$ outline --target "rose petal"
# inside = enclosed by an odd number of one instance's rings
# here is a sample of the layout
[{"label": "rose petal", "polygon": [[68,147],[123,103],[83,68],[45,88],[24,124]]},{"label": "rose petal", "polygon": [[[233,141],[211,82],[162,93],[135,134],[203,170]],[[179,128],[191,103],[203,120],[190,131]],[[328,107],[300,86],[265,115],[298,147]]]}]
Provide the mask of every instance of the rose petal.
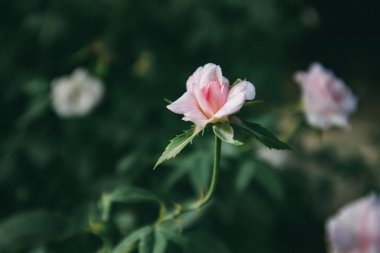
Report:
[{"label": "rose petal", "polygon": [[210,104],[207,99],[207,95],[208,87],[204,87],[210,82],[217,79],[217,65],[209,63],[203,67],[199,67],[189,79],[187,83],[187,87],[188,91],[192,91],[202,112],[207,118],[211,118],[214,113]]},{"label": "rose petal", "polygon": [[186,83],[186,85],[187,91],[188,91],[192,92],[195,85],[199,84],[200,80],[201,79],[204,67],[198,67],[196,71],[189,77]]},{"label": "rose petal", "polygon": [[216,81],[209,82],[209,86],[203,88],[206,88],[207,90],[205,95],[209,105],[211,106],[213,113],[214,113],[218,112],[221,107],[226,103],[228,95],[228,91],[229,87],[224,85],[222,85]]},{"label": "rose petal", "polygon": [[325,68],[319,63],[313,63],[307,72],[296,72],[295,79],[301,87],[302,93],[302,99],[305,113],[310,125],[324,129],[334,126],[343,127],[347,127],[349,115],[356,110],[357,104],[357,100],[350,89],[346,85],[343,80],[336,77],[333,72]]},{"label": "rose petal", "polygon": [[200,89],[196,86],[194,86],[193,89],[193,93],[197,102],[199,106],[199,108],[206,117],[209,118],[214,114],[212,109],[211,106],[207,100],[207,98],[202,90]]},{"label": "rose petal", "polygon": [[235,113],[240,110],[244,103],[245,99],[245,94],[243,93],[239,93],[227,100],[226,104],[217,112],[214,116],[215,119],[219,119],[224,117]]},{"label": "rose petal", "polygon": [[248,100],[253,100],[255,97],[256,93],[254,85],[251,82],[247,81],[243,81],[237,84],[230,90],[229,97],[234,96],[234,94],[236,94],[241,92],[245,93],[245,99]]},{"label": "rose petal", "polygon": [[219,107],[221,107],[226,103],[230,89],[229,89],[230,87],[228,79],[223,77],[223,81],[222,86],[220,94],[221,92],[221,94],[219,98]]},{"label": "rose petal", "polygon": [[305,72],[301,71],[297,71],[294,75],[294,80],[302,86],[304,83],[305,76]]},{"label": "rose petal", "polygon": [[331,124],[329,125],[333,126],[334,125],[340,127],[347,127],[349,126],[348,119],[346,115],[338,114],[334,114],[329,117]]},{"label": "rose petal", "polygon": [[325,70],[325,69],[322,65],[322,64],[318,62],[314,62],[310,65],[309,69],[309,73],[311,73],[315,74],[320,75],[320,73],[329,72],[330,74],[330,71]]},{"label": "rose petal", "polygon": [[250,100],[254,99],[255,95],[255,88],[252,83],[251,83],[247,81],[243,81],[231,88],[231,89],[228,96],[227,101],[223,107],[213,116],[218,119],[235,113],[241,109],[241,108],[244,104],[245,100]]},{"label": "rose petal", "polygon": [[191,121],[195,123],[195,124],[203,127],[204,126],[208,123],[208,119],[206,117],[199,108],[197,104],[197,102],[194,96],[191,92],[185,92],[181,97],[166,107],[170,110],[178,114],[183,114],[184,116],[183,120]]},{"label": "rose petal", "polygon": [[322,129],[327,129],[330,125],[327,120],[326,116],[322,114],[313,112],[311,112],[306,114],[306,118],[308,122],[310,125],[318,127]]},{"label": "rose petal", "polygon": [[203,73],[199,83],[199,87],[201,88],[203,87],[212,81],[216,81],[221,84],[222,84],[224,80],[220,66],[211,63],[204,65]]}]

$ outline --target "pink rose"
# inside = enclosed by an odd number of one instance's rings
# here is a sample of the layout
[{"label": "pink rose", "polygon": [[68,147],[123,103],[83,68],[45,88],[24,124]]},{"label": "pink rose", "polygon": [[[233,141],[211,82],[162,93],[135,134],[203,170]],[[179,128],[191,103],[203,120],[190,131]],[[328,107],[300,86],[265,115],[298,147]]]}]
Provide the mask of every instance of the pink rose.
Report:
[{"label": "pink rose", "polygon": [[166,107],[170,110],[176,113],[184,115],[183,120],[187,121],[191,121],[202,128],[209,123],[213,123],[221,121],[227,121],[229,115],[233,114],[239,111],[246,100],[251,100],[255,98],[255,88],[251,82],[243,81],[237,84],[230,89],[229,81],[222,74],[221,67],[214,64],[210,63],[197,69],[188,79],[186,84],[187,90],[181,97]]},{"label": "pink rose", "polygon": [[373,195],[360,199],[342,208],[337,215],[328,220],[326,228],[327,228],[327,234],[330,247],[330,252],[335,253],[365,253],[380,252],[380,199],[374,195]]},{"label": "pink rose", "polygon": [[337,78],[331,71],[327,70],[319,63],[313,63],[310,67],[308,72],[296,72],[295,79],[300,85],[302,90],[302,97],[303,105],[307,120],[309,124],[315,127],[326,129],[333,126],[342,127],[348,127],[348,118],[351,113],[356,110],[357,105],[357,101],[350,90],[341,79]]}]

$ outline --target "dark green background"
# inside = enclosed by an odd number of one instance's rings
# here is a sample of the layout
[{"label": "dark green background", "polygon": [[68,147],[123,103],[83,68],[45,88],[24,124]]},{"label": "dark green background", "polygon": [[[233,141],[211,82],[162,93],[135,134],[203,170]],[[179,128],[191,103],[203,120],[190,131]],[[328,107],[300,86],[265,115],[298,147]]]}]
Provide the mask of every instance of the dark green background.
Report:
[{"label": "dark green background", "polygon": [[[196,197],[201,187],[207,185],[212,156],[210,132],[199,138],[176,159],[152,171],[153,165],[171,138],[191,126],[165,108],[164,98],[174,100],[184,92],[186,79],[199,66],[212,62],[221,66],[224,74],[232,82],[237,78],[246,78],[256,85],[257,99],[264,100],[264,104],[244,110],[242,114],[249,119],[259,121],[274,131],[278,115],[274,112],[299,101],[299,89],[292,79],[294,71],[307,68],[312,61],[319,61],[345,80],[359,98],[361,111],[370,118],[378,112],[378,63],[380,39],[376,6],[367,1],[247,0],[134,0],[27,0],[0,0],[0,221],[0,252],[96,252],[102,241],[87,230],[89,217],[96,215],[97,203],[102,193],[126,184],[140,187],[156,193],[168,201],[179,201]],[[190,252],[310,252],[325,252],[324,221],[336,206],[321,214],[312,203],[328,203],[334,194],[334,185],[327,176],[311,185],[302,164],[282,171],[255,164],[253,153],[228,146],[223,159],[220,179],[214,202],[201,217],[182,234],[194,245]],[[69,74],[77,67],[86,68],[104,81],[106,91],[103,101],[91,114],[82,118],[60,119],[50,107],[50,83],[52,79]],[[305,158],[334,168],[334,175],[348,180],[367,177],[370,170],[360,158],[340,161],[327,149]],[[132,221],[131,229],[153,221],[158,213],[155,205],[118,205],[111,215],[126,214]],[[35,213],[41,219],[48,217],[63,226],[59,218],[80,227],[70,235],[60,236],[61,227],[38,226],[24,222],[5,224],[13,215]],[[309,25],[301,20],[302,13],[311,9],[318,15],[317,21]],[[122,238],[115,222],[109,236],[115,244]],[[296,155],[303,156],[302,146],[293,139]],[[182,252],[180,247],[171,242],[167,252]],[[249,185],[236,186],[239,176],[249,180]],[[360,194],[369,191],[372,187],[365,179]]]}]

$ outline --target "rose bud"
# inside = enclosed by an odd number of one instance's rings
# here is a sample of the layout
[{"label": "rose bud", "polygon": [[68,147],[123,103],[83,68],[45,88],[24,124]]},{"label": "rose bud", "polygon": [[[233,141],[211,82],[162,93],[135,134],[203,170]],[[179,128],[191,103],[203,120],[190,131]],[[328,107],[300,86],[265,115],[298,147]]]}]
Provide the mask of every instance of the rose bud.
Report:
[{"label": "rose bud", "polygon": [[166,107],[170,110],[178,114],[184,114],[183,120],[187,121],[191,121],[198,126],[203,127],[209,123],[213,123],[223,121],[227,121],[229,116],[239,111],[246,100],[253,100],[255,97],[255,88],[252,83],[246,81],[242,81],[231,88],[228,79],[223,76],[220,66],[210,63],[197,69],[188,79],[186,84],[187,90],[181,97]]}]

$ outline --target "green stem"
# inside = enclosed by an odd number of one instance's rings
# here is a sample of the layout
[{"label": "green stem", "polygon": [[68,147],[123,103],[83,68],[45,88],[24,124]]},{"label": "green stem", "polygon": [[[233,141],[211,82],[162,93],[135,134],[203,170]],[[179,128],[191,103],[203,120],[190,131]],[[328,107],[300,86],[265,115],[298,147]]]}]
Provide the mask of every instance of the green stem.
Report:
[{"label": "green stem", "polygon": [[186,212],[199,210],[200,209],[206,205],[212,198],[214,192],[216,188],[218,174],[221,155],[221,141],[215,134],[214,149],[214,158],[213,169],[210,186],[208,191],[206,195],[199,200],[192,204],[186,207],[180,208],[180,207],[158,219],[156,223],[157,225],[165,221],[171,220],[175,219]]},{"label": "green stem", "polygon": [[217,179],[218,175],[220,161],[221,153],[221,141],[215,134],[214,137],[214,160],[212,176],[209,190],[208,191],[204,198],[200,201],[196,203],[195,207],[198,209],[202,207],[208,203],[210,201],[213,194],[216,188]]}]

